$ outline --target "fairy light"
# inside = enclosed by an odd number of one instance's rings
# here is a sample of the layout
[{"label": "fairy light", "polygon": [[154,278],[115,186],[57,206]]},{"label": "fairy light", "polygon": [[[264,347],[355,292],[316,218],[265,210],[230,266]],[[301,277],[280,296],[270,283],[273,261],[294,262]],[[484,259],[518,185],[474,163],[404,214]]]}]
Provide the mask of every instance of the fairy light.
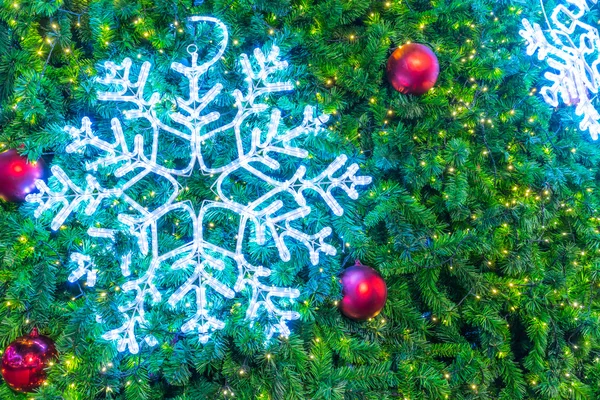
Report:
[{"label": "fairy light", "polygon": [[[577,116],[582,117],[579,126],[580,130],[589,132],[593,140],[597,140],[600,132],[600,114],[595,108],[592,102],[598,92],[598,82],[600,82],[600,72],[597,67],[597,59],[590,65],[589,57],[600,49],[600,35],[596,28],[583,22],[582,18],[590,8],[590,2],[595,4],[598,0],[565,0],[570,5],[560,4],[556,6],[547,22],[549,26],[547,30],[542,29],[538,23],[532,23],[526,19],[522,20],[523,28],[519,33],[527,42],[527,53],[530,57],[536,53],[539,60],[544,60],[552,70],[545,73],[544,77],[551,82],[551,86],[545,86],[539,91],[545,102],[557,108],[560,98],[564,104],[571,104],[573,99],[579,99],[575,112]],[[577,31],[580,39],[576,41],[568,39]]]},{"label": "fairy light", "polygon": [[[59,165],[51,168],[54,191],[41,179],[35,183],[40,192],[28,196],[26,201],[37,204],[34,216],[38,218],[48,211],[57,212],[50,225],[53,230],[61,229],[69,216],[80,212],[91,217],[104,208],[102,203],[123,204],[128,211],[120,213],[117,218],[123,228],[109,229],[96,225],[88,229],[87,234],[91,239],[114,241],[118,231],[137,240],[139,252],[120,255],[121,274],[129,279],[119,287],[122,293],[134,293],[134,299],[118,306],[123,324],[103,334],[105,340],[116,341],[118,351],[138,354],[142,341],[153,347],[159,343],[150,333],[138,338],[137,329],[147,327],[146,302],[157,303],[164,299],[155,282],[167,263],[172,270],[187,270],[188,277],[165,301],[172,307],[189,304],[188,296],[195,295],[194,311],[180,328],[183,333],[197,332],[200,342],[207,343],[212,331],[225,328],[226,322],[212,315],[214,303],[210,296],[220,296],[230,299],[247,287],[251,293],[245,317],[251,327],[262,309],[266,311],[268,322],[263,324],[268,340],[278,332],[285,339],[291,334],[286,321],[299,319],[300,313],[288,309],[300,295],[299,289],[266,285],[263,281],[271,275],[271,269],[250,263],[245,257],[244,249],[250,225],[254,226],[253,240],[260,245],[274,244],[282,261],[290,261],[291,254],[286,241],[297,241],[307,249],[311,264],[318,265],[321,253],[333,257],[337,250],[325,241],[333,232],[331,227],[325,227],[313,235],[303,232],[292,223],[307,217],[313,209],[305,195],[306,190],[319,196],[336,216],[343,216],[344,210],[333,195],[339,189],[355,201],[359,195],[357,188],[371,183],[371,177],[357,175],[359,164],[349,164],[347,155],[340,155],[320,173],[307,179],[307,167],[301,164],[290,179],[280,182],[256,167],[257,163],[276,171],[281,166],[272,155],[283,155],[300,160],[312,158],[309,152],[293,144],[300,137],[322,133],[329,116],[325,114],[318,115],[314,106],[305,106],[302,121],[292,129],[283,125],[281,111],[259,101],[270,94],[292,91],[295,86],[290,82],[278,82],[272,75],[287,68],[287,62],[280,60],[278,46],[273,46],[267,55],[260,49],[254,49],[253,59],[243,53],[239,59],[245,79],[245,90],[237,89],[232,93],[236,116],[221,127],[206,129],[221,117],[217,111],[210,112],[208,107],[223,90],[223,85],[218,83],[204,94],[200,93],[202,76],[225,54],[229,37],[227,27],[217,18],[194,16],[189,21],[213,24],[223,32],[215,56],[199,64],[198,48],[192,43],[187,49],[192,61],[187,64],[172,62],[171,69],[189,80],[189,99],[176,98],[177,110],[171,113],[171,119],[179,125],[171,127],[157,117],[154,108],[163,101],[160,93],[144,95],[152,64],[143,61],[135,82],[130,82],[133,61],[126,57],[120,65],[110,61],[104,63],[106,75],[96,80],[112,90],[98,93],[98,101],[128,103],[133,106],[122,113],[126,120],[142,119],[150,123],[153,133],[148,147],[142,134],[135,134],[132,147],[125,136],[120,119],[114,117],[110,123],[115,142],[108,142],[94,132],[89,117],[82,118],[80,127],[64,127],[73,140],[66,148],[67,153],[81,154],[90,146],[102,155],[86,164],[88,174],[83,185],[75,183]],[[173,212],[186,214],[191,222],[192,237],[188,243],[165,254],[160,253],[158,221]],[[239,214],[240,220],[235,249],[225,249],[207,240],[205,231],[216,226],[209,217],[220,210]],[[214,176],[214,200],[205,200],[196,211],[190,202],[177,200],[184,189],[177,178],[192,175],[197,167],[203,175]],[[171,192],[162,205],[151,211],[128,195],[128,190],[147,176],[166,181],[171,185]],[[251,203],[238,203],[228,194],[227,181],[239,171],[250,174],[274,188]],[[178,169],[171,168],[159,162],[159,132],[172,134],[190,143],[190,163]],[[204,158],[202,145],[227,132],[235,134],[236,159],[223,166],[212,166]],[[76,252],[71,255],[71,262],[77,266],[67,278],[71,283],[85,278],[84,286],[94,287],[101,272],[91,255]],[[247,139],[240,133],[252,115],[269,112],[270,121],[264,129],[254,128]],[[110,188],[101,186],[97,177],[100,168],[114,167],[116,178],[129,177]],[[237,278],[233,284],[221,282],[211,271],[229,271],[227,262],[234,264]],[[152,257],[149,266],[139,273],[131,270],[135,257]],[[296,201],[294,208],[282,214],[284,203],[278,198],[284,192]],[[106,292],[102,292],[100,299],[110,298]],[[245,145],[250,138],[251,149]]]}]

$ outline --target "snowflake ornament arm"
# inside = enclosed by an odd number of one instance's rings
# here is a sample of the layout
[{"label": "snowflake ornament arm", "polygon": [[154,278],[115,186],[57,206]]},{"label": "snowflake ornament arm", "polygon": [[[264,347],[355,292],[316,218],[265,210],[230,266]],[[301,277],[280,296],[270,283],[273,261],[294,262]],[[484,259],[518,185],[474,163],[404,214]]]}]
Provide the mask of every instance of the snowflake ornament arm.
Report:
[{"label": "snowflake ornament arm", "polygon": [[57,214],[52,221],[51,228],[54,230],[58,230],[68,217],[78,209],[81,204],[88,203],[84,211],[86,215],[92,215],[96,211],[103,200],[111,197],[120,195],[121,190],[117,189],[106,190],[101,187],[93,176],[87,174],[86,179],[87,186],[83,188],[75,184],[67,175],[62,168],[54,165],[51,169],[52,174],[63,187],[58,191],[52,190],[46,183],[40,180],[36,181],[36,186],[40,193],[28,195],[27,201],[39,204],[34,214],[37,219],[46,211],[53,209],[57,206],[62,206],[61,210]]},{"label": "snowflake ornament arm", "polygon": [[[566,0],[569,5],[559,4],[551,14],[550,20],[546,19],[548,26],[547,35],[537,22],[533,24],[525,18],[522,22],[524,28],[519,33],[527,42],[527,54],[531,56],[537,52],[539,60],[545,60],[555,72],[548,71],[544,75],[553,85],[541,88],[540,93],[546,102],[554,107],[559,106],[559,98],[566,104],[576,103],[576,115],[582,117],[580,124],[580,130],[589,132],[593,140],[597,140],[600,133],[600,114],[593,105],[593,94],[597,94],[600,83],[600,58],[598,52],[600,48],[600,38],[598,30],[589,24],[584,23],[581,19],[590,8],[589,3],[597,4],[597,0]],[[577,42],[572,38],[575,33],[579,33],[579,38]],[[588,62],[592,57],[594,62]]]},{"label": "snowflake ornament arm", "polygon": [[[59,166],[52,167],[53,177],[63,187],[55,192],[41,181],[37,183],[41,193],[28,196],[28,201],[38,204],[35,217],[59,207],[60,211],[53,219],[52,228],[57,229],[84,203],[87,216],[103,213],[102,202],[112,197],[122,200],[128,211],[119,212],[114,228],[89,227],[89,237],[116,242],[117,231],[137,241],[139,254],[132,252],[119,256],[120,271],[126,281],[121,285],[123,302],[118,307],[121,322],[102,336],[107,340],[116,341],[118,351],[139,352],[142,342],[152,346],[159,342],[154,336],[143,332],[150,327],[146,315],[151,305],[164,301],[171,307],[185,312],[185,320],[179,329],[184,333],[196,332],[201,343],[207,343],[212,332],[227,326],[215,306],[217,298],[221,304],[248,289],[247,320],[251,326],[259,319],[268,339],[278,332],[285,336],[291,334],[286,321],[298,319],[301,315],[290,308],[302,292],[295,288],[273,286],[269,284],[270,268],[249,262],[246,246],[249,241],[262,246],[275,245],[281,261],[290,261],[291,253],[285,242],[291,240],[301,243],[309,252],[311,264],[317,265],[321,255],[334,256],[337,249],[326,242],[333,230],[327,226],[314,233],[300,231],[298,222],[310,215],[312,198],[321,199],[337,217],[344,213],[335,195],[341,191],[351,199],[358,199],[357,188],[371,183],[371,177],[357,176],[358,164],[347,165],[348,157],[341,155],[314,177],[306,178],[307,167],[301,164],[289,179],[283,178],[279,158],[286,157],[299,162],[308,158],[310,153],[299,144],[303,136],[322,132],[330,116],[317,114],[313,106],[305,106],[302,122],[288,129],[281,119],[281,111],[266,101],[270,95],[293,90],[292,83],[278,80],[276,75],[287,68],[287,62],[280,60],[280,49],[273,45],[270,51],[255,50],[252,57],[242,54],[240,58],[241,73],[245,76],[243,87],[223,94],[224,85],[218,82],[211,88],[204,88],[200,80],[222,57],[227,46],[228,33],[224,23],[212,17],[192,17],[189,21],[212,24],[222,32],[215,54],[207,61],[200,63],[196,44],[187,47],[191,58],[189,66],[176,62],[171,65],[172,70],[188,81],[189,96],[175,98],[175,109],[169,116],[173,126],[157,117],[156,107],[162,100],[160,93],[144,94],[152,82],[151,63],[143,62],[135,79],[133,62],[127,58],[119,65],[109,61],[105,63],[106,75],[96,80],[107,89],[98,93],[98,100],[130,104],[131,108],[122,112],[124,120],[143,119],[151,125],[152,135],[147,141],[141,134],[133,134],[133,146],[128,146],[126,127],[118,117],[110,120],[114,142],[108,142],[94,132],[90,120],[84,116],[80,128],[66,127],[73,140],[66,151],[76,155],[88,149],[98,157],[86,164],[88,186],[82,187],[74,183]],[[216,175],[212,188],[218,198],[195,205],[178,199],[183,187],[178,178],[191,176],[198,168],[204,177]],[[191,237],[181,246],[164,252],[159,245],[159,224],[174,215],[184,215],[191,225]],[[212,224],[211,216],[220,212],[233,213],[240,217],[234,248],[225,248],[222,243],[211,240],[205,227]],[[146,177],[168,181],[171,190],[165,202],[154,209],[149,209],[129,190],[137,188]],[[159,159],[159,145],[163,139],[175,135],[189,145],[189,163],[178,169],[166,167]],[[235,201],[228,191],[238,173],[252,176],[271,188],[267,192],[246,203]],[[84,277],[92,287],[101,273],[90,255],[75,253],[71,258],[76,267],[68,279],[73,282]],[[223,137],[235,141],[235,157],[222,165],[212,165],[205,148],[207,141],[218,141]],[[209,109],[221,96],[230,96],[236,110],[232,120],[222,122],[221,113]],[[102,188],[95,176],[108,169],[117,182],[112,188]],[[183,274],[185,278],[173,287],[165,287],[163,278],[169,274]],[[266,115],[269,121],[265,126],[254,123],[254,116]],[[139,265],[143,257],[150,259],[146,267]],[[280,196],[291,200],[285,205]],[[305,196],[310,191],[317,196]]]}]

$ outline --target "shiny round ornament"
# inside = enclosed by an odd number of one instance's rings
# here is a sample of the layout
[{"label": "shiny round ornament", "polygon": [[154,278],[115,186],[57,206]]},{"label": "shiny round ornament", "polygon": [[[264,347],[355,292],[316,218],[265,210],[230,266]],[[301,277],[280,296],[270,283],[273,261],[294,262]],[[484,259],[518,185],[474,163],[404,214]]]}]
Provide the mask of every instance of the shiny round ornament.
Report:
[{"label": "shiny round ornament", "polygon": [[383,308],[387,299],[387,287],[385,282],[379,273],[370,267],[363,265],[357,260],[355,265],[345,269],[341,276],[342,291],[343,297],[339,304],[341,312],[347,317],[357,320],[365,320],[377,316]]},{"label": "shiny round ornament", "polygon": [[27,158],[18,154],[17,150],[11,149],[0,154],[0,198],[9,202],[23,202],[28,194],[36,190],[35,180],[45,178],[45,164],[42,159],[32,163],[28,162]]},{"label": "shiny round ornament", "polygon": [[388,80],[395,90],[405,94],[422,95],[431,89],[436,83],[439,73],[439,63],[435,53],[427,46],[422,44],[412,43],[401,46],[393,52],[388,60],[386,73]]},{"label": "shiny round ornament", "polygon": [[1,373],[4,380],[13,390],[20,392],[29,392],[33,391],[42,385],[46,379],[45,369],[50,361],[58,356],[53,340],[48,337],[39,334],[35,327],[29,335],[18,338],[7,347],[3,355],[2,360]]}]

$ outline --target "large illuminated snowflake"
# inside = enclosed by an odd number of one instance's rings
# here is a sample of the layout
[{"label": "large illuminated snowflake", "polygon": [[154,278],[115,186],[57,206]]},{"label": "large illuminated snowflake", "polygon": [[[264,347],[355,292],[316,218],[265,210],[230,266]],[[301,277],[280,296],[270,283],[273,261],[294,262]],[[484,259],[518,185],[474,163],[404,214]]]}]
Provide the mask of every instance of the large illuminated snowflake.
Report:
[{"label": "large illuminated snowflake", "polygon": [[600,114],[592,104],[600,84],[600,58],[598,52],[600,48],[600,38],[598,30],[589,24],[584,23],[581,19],[590,9],[591,3],[596,4],[598,0],[566,0],[566,4],[559,4],[553,11],[550,18],[552,26],[547,18],[548,30],[544,31],[537,22],[532,25],[526,18],[522,20],[524,28],[519,34],[528,41],[527,54],[532,55],[537,51],[539,60],[547,60],[548,65],[555,71],[549,71],[544,75],[553,85],[543,87],[540,92],[546,102],[555,107],[559,105],[559,96],[565,104],[576,104],[576,115],[582,117],[579,128],[583,131],[588,130],[593,139],[597,140],[600,129]]},{"label": "large illuminated snowflake", "polygon": [[[161,118],[158,108],[171,100],[160,93],[147,93],[151,64],[145,61],[137,73],[129,57],[119,65],[109,61],[104,64],[107,73],[97,81],[109,89],[98,94],[99,101],[129,104],[130,108],[122,112],[124,120],[140,120],[133,142],[129,141],[122,120],[113,117],[111,124],[114,141],[107,141],[93,130],[91,120],[84,116],[79,127],[65,127],[73,140],[66,149],[68,153],[93,155],[94,159],[86,165],[85,183],[77,183],[69,177],[69,170],[54,164],[49,184],[37,181],[39,193],[28,196],[28,202],[37,204],[36,219],[48,211],[56,212],[50,226],[58,230],[73,213],[88,219],[117,204],[126,206],[109,228],[95,224],[86,231],[94,241],[117,242],[123,235],[134,239],[140,251],[117,256],[122,274],[128,280],[120,287],[129,300],[118,306],[122,324],[104,334],[103,338],[117,341],[117,350],[137,353],[142,340],[153,347],[158,340],[148,332],[147,306],[165,300],[171,308],[185,303],[188,311],[181,332],[198,332],[200,341],[206,343],[212,331],[224,328],[226,322],[211,313],[219,297],[230,299],[246,288],[251,290],[245,318],[251,324],[261,315],[266,315],[265,336],[290,334],[286,322],[300,317],[291,304],[300,294],[299,289],[273,286],[266,283],[271,273],[269,267],[250,262],[245,250],[248,242],[276,248],[280,261],[290,261],[289,242],[299,242],[308,251],[313,265],[318,265],[320,254],[335,255],[336,249],[325,241],[332,231],[329,226],[311,234],[301,221],[311,213],[310,202],[319,198],[339,217],[344,210],[333,195],[341,190],[353,199],[359,198],[356,187],[370,183],[371,177],[357,176],[358,164],[347,165],[348,158],[341,154],[324,170],[309,178],[306,166],[297,163],[310,157],[308,151],[294,144],[304,136],[320,134],[329,116],[318,115],[313,107],[305,106],[302,123],[287,128],[280,110],[269,104],[268,97],[276,93],[294,90],[291,83],[278,81],[275,75],[287,68],[287,63],[279,59],[279,48],[273,45],[268,53],[256,48],[254,56],[240,55],[241,70],[245,78],[244,87],[223,95],[220,83],[203,90],[203,80],[213,65],[221,60],[228,43],[227,28],[220,20],[209,17],[192,17],[189,21],[207,24],[222,32],[219,47],[209,61],[199,63],[199,51],[195,44],[188,46],[189,64],[173,62],[170,68],[189,83],[189,99],[176,97],[167,118]],[[90,253],[79,252],[70,255],[75,268],[69,276],[71,283],[85,278],[87,287],[94,286],[103,268]],[[160,245],[161,226],[175,218],[191,222],[189,240],[174,249],[163,250]],[[215,197],[198,204],[178,200],[186,191],[180,180],[196,176],[212,180]],[[175,135],[189,151],[189,163],[176,167],[160,157],[161,139]],[[232,182],[238,183],[241,174],[262,182],[268,189],[252,201],[237,201],[231,192]],[[221,165],[211,163],[205,153],[209,143],[230,138],[237,156]],[[236,232],[232,249],[221,245],[222,240],[208,235],[209,226],[226,223],[216,216],[228,214]],[[154,208],[147,207],[142,200],[149,179],[170,196],[166,202]],[[227,119],[211,108],[222,95],[232,98],[234,116]],[[288,179],[276,179],[282,157],[293,160],[297,167]],[[186,279],[171,284],[165,277],[169,270],[186,271]]]}]

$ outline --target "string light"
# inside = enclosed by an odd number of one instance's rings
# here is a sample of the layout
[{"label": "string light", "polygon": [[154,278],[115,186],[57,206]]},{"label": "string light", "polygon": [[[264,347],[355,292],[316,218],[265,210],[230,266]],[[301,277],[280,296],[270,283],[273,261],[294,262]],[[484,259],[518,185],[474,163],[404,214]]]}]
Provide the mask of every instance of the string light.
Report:
[{"label": "string light", "polygon": [[[215,111],[206,113],[208,107],[222,91],[223,85],[219,83],[200,95],[201,77],[222,58],[228,43],[227,27],[217,18],[195,16],[188,20],[213,24],[223,32],[216,55],[201,64],[195,44],[188,46],[191,62],[186,65],[174,61],[170,67],[189,81],[189,99],[176,98],[178,110],[169,115],[178,127],[172,127],[158,117],[154,109],[162,100],[160,94],[144,95],[151,68],[149,61],[142,63],[135,83],[131,81],[132,60],[126,57],[120,65],[110,61],[105,62],[106,75],[96,81],[115,90],[97,93],[100,101],[127,103],[135,106],[122,112],[126,120],[144,119],[151,124],[153,134],[147,147],[143,134],[136,134],[132,148],[126,140],[121,122],[117,117],[110,120],[114,143],[107,142],[94,132],[90,118],[83,117],[80,127],[64,127],[73,140],[66,148],[67,153],[80,154],[90,146],[103,155],[86,164],[85,186],[76,184],[59,165],[52,166],[52,182],[50,186],[40,180],[35,183],[40,192],[28,196],[27,201],[37,204],[34,216],[38,218],[47,211],[60,209],[51,222],[52,230],[60,229],[70,215],[76,214],[82,205],[85,216],[95,215],[105,201],[124,203],[129,211],[117,215],[123,228],[90,227],[87,232],[90,238],[114,241],[118,231],[136,239],[141,257],[151,256],[149,267],[140,274],[132,274],[131,267],[135,253],[129,252],[120,258],[121,273],[130,280],[119,286],[123,293],[135,293],[134,299],[118,306],[124,324],[102,335],[105,340],[117,341],[117,350],[138,354],[142,340],[152,347],[159,343],[151,333],[139,339],[135,329],[148,326],[145,307],[147,301],[160,302],[163,295],[154,283],[166,263],[173,270],[187,270],[189,276],[167,299],[168,305],[190,304],[183,299],[190,294],[195,294],[195,312],[181,327],[182,333],[197,332],[202,343],[208,342],[211,331],[225,328],[225,322],[210,314],[214,305],[209,296],[218,295],[230,299],[247,287],[252,288],[245,319],[252,325],[263,308],[270,318],[264,329],[268,340],[277,332],[285,339],[290,333],[286,322],[300,318],[299,312],[286,309],[300,294],[299,289],[266,285],[262,281],[272,274],[269,268],[252,264],[246,259],[243,246],[251,224],[256,228],[253,240],[260,245],[267,245],[267,239],[273,242],[282,261],[289,261],[292,257],[285,240],[299,242],[307,249],[311,263],[317,266],[321,253],[328,256],[336,255],[336,249],[325,241],[332,233],[332,228],[326,227],[312,235],[292,226],[293,222],[308,216],[313,211],[304,193],[308,191],[319,196],[337,217],[345,212],[333,195],[339,189],[352,199],[358,199],[357,187],[369,184],[372,178],[358,175],[358,163],[347,166],[348,156],[340,155],[320,173],[309,179],[306,166],[300,165],[290,179],[280,181],[266,174],[258,164],[276,171],[281,165],[272,155],[283,155],[300,160],[310,158],[309,152],[292,144],[298,138],[323,131],[329,115],[316,115],[315,107],[305,106],[302,123],[290,129],[282,124],[281,111],[274,107],[270,109],[270,121],[264,130],[256,126],[245,139],[242,134],[250,117],[269,111],[270,106],[259,101],[270,94],[291,91],[295,87],[289,82],[280,82],[273,78],[274,74],[287,68],[287,62],[280,60],[278,47],[273,46],[267,55],[260,49],[254,49],[253,60],[245,54],[239,56],[247,90],[233,90],[236,114],[232,120],[217,128],[206,129],[222,117]],[[170,213],[185,213],[191,222],[192,239],[184,245],[164,254],[160,252],[158,221]],[[198,213],[189,201],[177,201],[184,189],[177,178],[192,175],[197,165],[204,175],[215,175],[215,201],[204,200]],[[232,212],[241,216],[235,249],[225,249],[206,239],[205,226],[216,227],[209,217],[220,211]],[[171,193],[162,205],[151,211],[126,193],[147,176],[166,180],[171,186]],[[237,203],[227,192],[227,182],[242,170],[274,188],[251,203]],[[163,134],[170,134],[189,142],[190,163],[178,169],[168,167],[159,161],[159,140]],[[229,131],[235,138],[236,159],[223,166],[213,166],[204,159],[203,144]],[[85,277],[85,286],[94,287],[100,272],[90,254],[72,253],[71,261],[78,266],[67,278],[72,283]],[[96,177],[100,168],[116,166],[115,178],[130,177],[111,188],[104,188]],[[233,285],[222,282],[210,271],[227,271],[231,262],[238,276]],[[283,212],[284,203],[277,197],[288,194],[296,203],[291,211]]]}]

